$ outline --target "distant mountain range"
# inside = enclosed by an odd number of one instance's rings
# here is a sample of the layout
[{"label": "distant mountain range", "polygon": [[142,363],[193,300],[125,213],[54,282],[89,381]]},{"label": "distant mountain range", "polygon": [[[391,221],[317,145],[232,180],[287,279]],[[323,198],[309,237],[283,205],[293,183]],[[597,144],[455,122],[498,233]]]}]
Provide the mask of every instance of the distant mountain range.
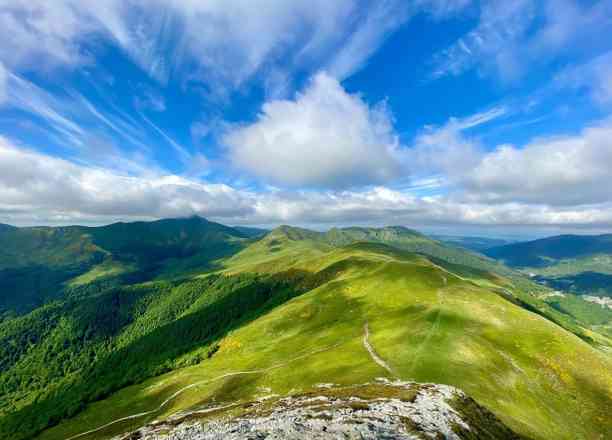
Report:
[{"label": "distant mountain range", "polygon": [[563,235],[533,241],[506,245],[485,250],[485,254],[502,262],[507,265],[529,274],[539,281],[547,284],[556,289],[584,295],[596,295],[612,297],[612,234],[591,236]]},{"label": "distant mountain range", "polygon": [[479,252],[492,248],[509,244],[516,242],[518,240],[511,240],[494,238],[471,236],[461,236],[439,235],[434,234],[430,237],[442,242]]},{"label": "distant mountain range", "polygon": [[531,267],[546,267],[555,264],[560,260],[581,258],[599,254],[612,254],[612,234],[587,236],[579,235],[562,235],[526,242],[516,243],[490,248],[483,252],[488,256],[501,260],[509,266],[522,268]]}]

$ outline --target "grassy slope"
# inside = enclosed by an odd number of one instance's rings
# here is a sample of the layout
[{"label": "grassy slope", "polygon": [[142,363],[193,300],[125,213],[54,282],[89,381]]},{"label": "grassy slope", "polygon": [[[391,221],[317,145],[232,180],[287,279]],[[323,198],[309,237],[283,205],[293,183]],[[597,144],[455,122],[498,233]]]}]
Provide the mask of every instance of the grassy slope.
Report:
[{"label": "grassy slope", "polygon": [[211,275],[203,279],[147,283],[136,286],[111,289],[94,296],[50,304],[20,318],[0,324],[0,438],[31,438],[33,433],[77,412],[86,404],[128,385],[179,367],[196,363],[208,357],[209,350],[215,351],[212,343],[226,332],[266,312],[271,308],[304,291],[320,280],[310,279],[295,271],[290,274],[225,276]]},{"label": "grassy slope", "polygon": [[[490,249],[484,252],[518,269],[553,289],[566,292],[566,297],[550,296],[545,300],[560,312],[579,321],[586,327],[608,337],[612,336],[612,310],[583,300],[578,296],[588,295],[612,297],[612,235],[588,236],[578,236],[566,235],[521,243],[517,243]],[[542,296],[547,296],[546,291]]]},{"label": "grassy slope", "polygon": [[[612,420],[607,410],[612,404],[612,379],[609,374],[612,364],[610,357],[540,316],[515,305],[489,289],[457,276],[419,256],[406,254],[380,245],[354,245],[338,249],[316,240],[288,239],[282,234],[273,234],[228,260],[227,272],[275,272],[298,268],[315,272],[333,266],[335,279],[274,309],[265,315],[231,332],[220,340],[220,351],[200,364],[177,370],[130,387],[90,406],[79,415],[42,434],[41,440],[64,439],[114,419],[154,408],[183,387],[190,386],[157,412],[117,424],[84,438],[107,438],[148,421],[203,404],[215,404],[272,393],[284,394],[310,388],[317,383],[356,384],[389,374],[370,358],[362,343],[364,324],[369,323],[370,342],[400,378],[453,384],[461,388],[492,411],[514,430],[537,439],[595,439],[612,432]],[[241,371],[249,374],[221,376]]]}]

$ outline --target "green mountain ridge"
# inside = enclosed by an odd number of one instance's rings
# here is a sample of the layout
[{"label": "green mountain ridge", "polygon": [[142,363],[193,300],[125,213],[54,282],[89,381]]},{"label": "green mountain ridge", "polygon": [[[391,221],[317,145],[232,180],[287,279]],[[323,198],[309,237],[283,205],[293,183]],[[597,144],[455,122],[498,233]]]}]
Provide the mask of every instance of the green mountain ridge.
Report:
[{"label": "green mountain ridge", "polygon": [[548,284],[553,288],[577,294],[588,294],[606,296],[612,296],[612,233],[602,235],[588,236],[564,235],[522,243],[518,243],[490,249],[484,252],[489,256],[497,259],[510,266],[529,274],[537,280]]},{"label": "green mountain ridge", "polygon": [[412,252],[420,253],[437,258],[440,258],[450,263],[457,263],[473,267],[509,275],[513,272],[490,258],[468,250],[446,245],[419,232],[402,226],[390,226],[379,228],[351,227],[345,228],[333,228],[326,232],[319,232],[284,225],[273,230],[269,236],[285,236],[292,240],[312,240],[334,246],[341,246],[359,242],[371,242],[387,244],[400,249]]}]

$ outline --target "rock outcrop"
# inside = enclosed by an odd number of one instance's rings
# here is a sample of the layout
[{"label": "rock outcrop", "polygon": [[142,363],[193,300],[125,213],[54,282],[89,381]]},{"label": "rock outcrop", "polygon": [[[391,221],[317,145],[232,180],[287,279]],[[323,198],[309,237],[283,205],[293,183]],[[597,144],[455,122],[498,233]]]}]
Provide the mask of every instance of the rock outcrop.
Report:
[{"label": "rock outcrop", "polygon": [[385,439],[411,440],[426,439],[520,439],[494,416],[458,389],[444,385],[391,381],[381,379],[374,383],[344,387],[329,385],[322,385],[309,392],[282,398],[271,397],[244,404],[231,404],[184,413],[162,422],[155,422],[135,432],[118,438],[124,440],[227,440],[250,439],[288,440]]}]

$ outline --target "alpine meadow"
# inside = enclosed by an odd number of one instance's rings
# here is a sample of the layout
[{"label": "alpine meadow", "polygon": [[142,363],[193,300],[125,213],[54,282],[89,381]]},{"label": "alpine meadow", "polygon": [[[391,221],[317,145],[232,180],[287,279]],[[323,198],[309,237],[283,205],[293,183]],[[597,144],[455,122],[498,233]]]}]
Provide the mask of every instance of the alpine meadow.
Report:
[{"label": "alpine meadow", "polygon": [[366,440],[612,440],[612,39],[612,0],[334,0],[225,0],[0,0],[0,440]]}]

